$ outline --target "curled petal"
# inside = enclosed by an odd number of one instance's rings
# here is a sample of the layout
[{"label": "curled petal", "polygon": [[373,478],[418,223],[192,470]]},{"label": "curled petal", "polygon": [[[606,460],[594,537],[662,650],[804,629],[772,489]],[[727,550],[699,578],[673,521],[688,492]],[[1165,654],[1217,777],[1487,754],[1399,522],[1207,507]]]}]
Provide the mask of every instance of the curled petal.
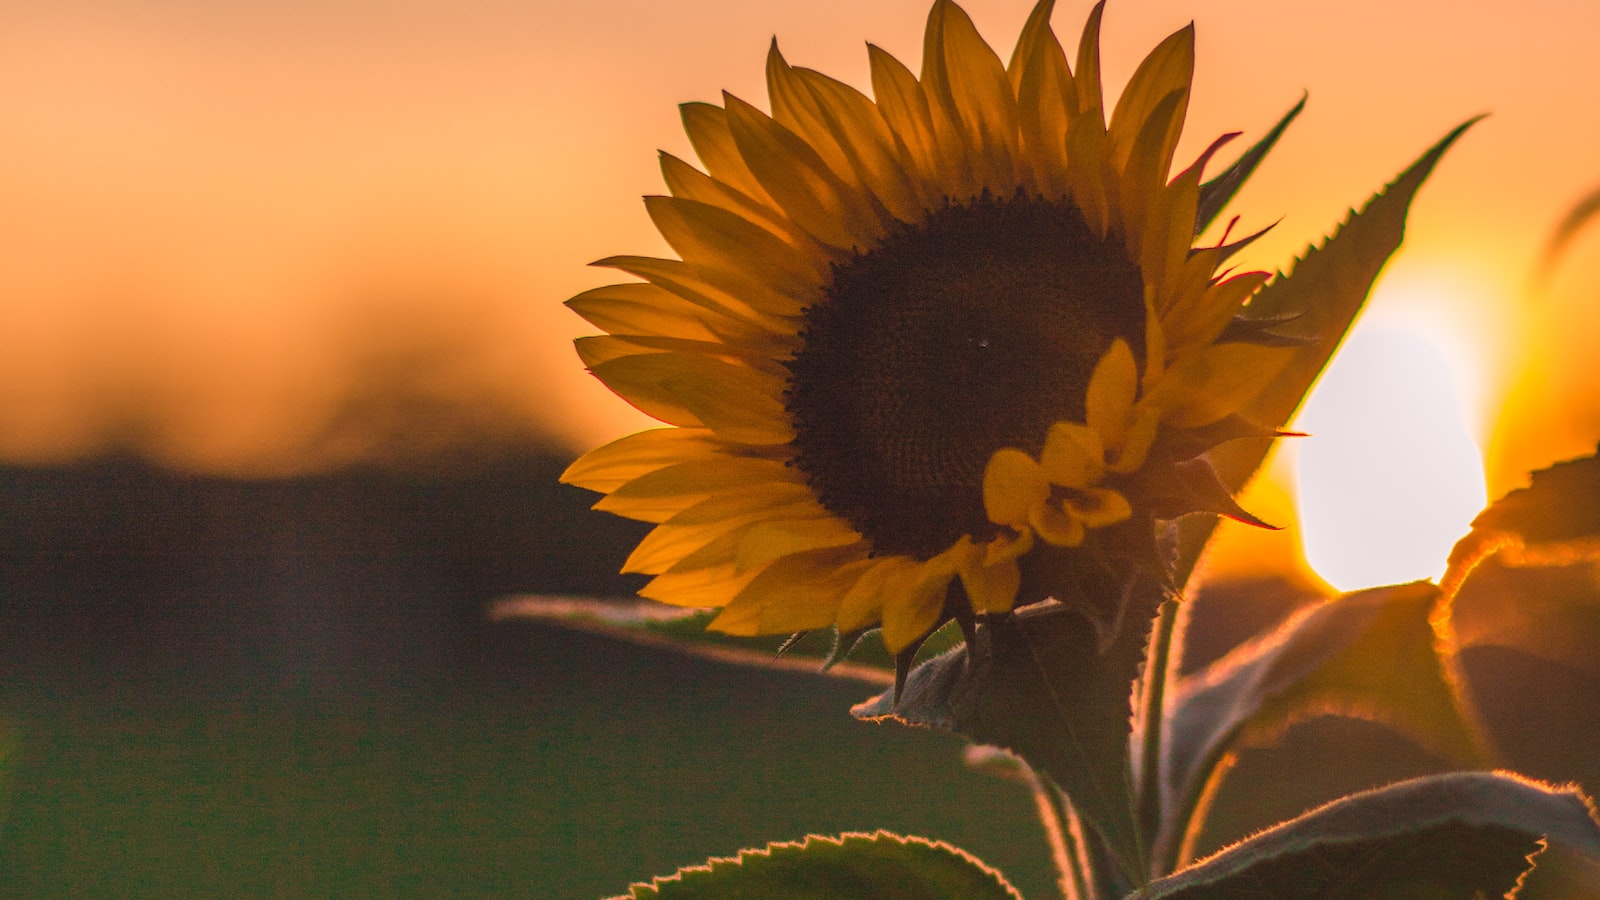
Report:
[{"label": "curled petal", "polygon": [[1066,510],[1088,528],[1101,528],[1123,522],[1132,516],[1132,508],[1125,496],[1118,491],[1102,488],[1092,488],[1076,492],[1065,501]]},{"label": "curled petal", "polygon": [[1026,524],[1030,510],[1047,500],[1051,489],[1038,463],[1025,452],[1012,448],[1002,448],[993,455],[987,464],[983,484],[983,494],[986,513],[990,522],[1016,527]]},{"label": "curled petal", "polygon": [[1086,530],[1083,522],[1075,517],[1058,503],[1046,503],[1034,508],[1028,522],[1041,539],[1056,546],[1073,547],[1081,545],[1086,537]]}]

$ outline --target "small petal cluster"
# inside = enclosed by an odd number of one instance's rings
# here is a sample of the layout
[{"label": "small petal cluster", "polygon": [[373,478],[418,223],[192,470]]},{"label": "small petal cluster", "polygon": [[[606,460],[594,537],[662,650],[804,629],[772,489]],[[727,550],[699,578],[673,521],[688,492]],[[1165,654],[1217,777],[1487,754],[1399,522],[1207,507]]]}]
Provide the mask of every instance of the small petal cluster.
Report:
[{"label": "small petal cluster", "polygon": [[1038,459],[1017,448],[1002,448],[991,458],[984,477],[984,503],[990,521],[1063,548],[1080,546],[1089,530],[1118,524],[1132,517],[1133,507],[1122,493],[1100,485],[1108,474],[1127,475],[1141,468],[1157,432],[1160,411],[1148,408],[1135,415],[1137,368],[1127,343],[1117,340],[1097,366],[1088,388],[1086,423],[1058,422],[1051,427]]},{"label": "small petal cluster", "polygon": [[[724,608],[712,627],[736,634],[786,633],[833,626],[846,633],[880,626],[892,652],[911,646],[946,617],[953,597],[971,614],[1008,612],[1018,600],[1023,558],[1041,544],[1073,548],[1134,515],[1143,501],[1135,488],[1165,438],[1232,417],[1271,380],[1287,358],[1283,350],[1222,338],[1265,274],[1218,275],[1230,247],[1193,247],[1203,165],[1218,145],[1169,180],[1194,71],[1192,28],[1169,36],[1138,67],[1108,118],[1102,98],[1098,43],[1101,7],[1093,8],[1072,66],[1050,27],[1052,0],[1037,4],[1008,65],[981,39],[968,16],[950,0],[936,0],[929,17],[921,78],[881,49],[870,47],[873,97],[817,72],[790,66],[773,46],[767,68],[771,114],[726,94],[722,105],[687,103],[683,123],[703,167],[662,155],[669,196],[645,198],[649,214],[680,259],[616,257],[601,261],[640,280],[586,291],[568,305],[606,333],[577,342],[587,368],[623,398],[670,427],[635,434],[593,451],[570,467],[563,480],[606,494],[595,507],[655,524],[624,569],[653,576],[642,595],[681,606]],[[814,409],[797,415],[797,359],[812,351],[818,310],[838,300],[841,273],[948,220],[950,209],[975,209],[992,198],[1063,214],[1136,278],[1124,321],[1137,323],[1136,333],[1108,333],[1094,349],[1092,369],[1028,446],[999,445],[970,478],[957,463],[932,479],[971,480],[973,526],[941,540],[938,552],[907,552],[847,498],[822,466],[854,466],[855,446],[818,452]],[[1023,404],[1012,381],[986,404]],[[887,492],[904,480],[893,472],[879,479]]]}]

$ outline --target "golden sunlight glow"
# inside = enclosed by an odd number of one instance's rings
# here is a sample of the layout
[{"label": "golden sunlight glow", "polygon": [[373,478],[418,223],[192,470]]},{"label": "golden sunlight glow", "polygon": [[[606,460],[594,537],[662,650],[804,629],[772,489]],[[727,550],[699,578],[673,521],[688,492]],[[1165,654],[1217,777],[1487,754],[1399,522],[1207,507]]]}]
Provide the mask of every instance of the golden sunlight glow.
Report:
[{"label": "golden sunlight glow", "polygon": [[1296,465],[1302,539],[1307,561],[1327,582],[1344,591],[1441,575],[1448,552],[1486,501],[1482,455],[1467,423],[1471,417],[1461,377],[1432,331],[1369,322],[1357,327],[1327,370],[1293,426],[1312,435],[1298,442]]},{"label": "golden sunlight glow", "polygon": [[[638,198],[663,189],[655,147],[694,160],[676,110],[682,100],[720,101],[723,87],[763,108],[766,43],[777,34],[790,61],[871,87],[863,37],[918,68],[927,0],[695,0],[685,4],[407,1],[374,18],[363,0],[117,3],[25,0],[0,5],[0,272],[0,464],[52,464],[118,449],[188,470],[267,474],[322,468],[416,446],[418,433],[480,441],[487,428],[586,449],[644,424],[578,365],[569,340],[592,330],[560,302],[613,277],[586,264],[609,253],[667,253]],[[1590,46],[1600,8],[1568,3],[1558,14],[1509,16],[1415,0],[1308,6],[1269,1],[1142,0],[1108,5],[1103,55],[1107,97],[1119,94],[1137,59],[1165,35],[1198,17],[1200,64],[1179,159],[1192,160],[1216,134],[1241,130],[1253,141],[1309,88],[1310,106],[1232,208],[1246,229],[1284,220],[1239,258],[1249,268],[1280,265],[1457,122],[1488,109],[1494,115],[1452,151],[1421,194],[1387,283],[1424,260],[1470,260],[1482,270],[1463,273],[1492,303],[1449,290],[1451,318],[1499,308],[1521,283],[1550,226],[1595,179],[1600,117],[1591,115],[1600,62]],[[1582,329],[1568,322],[1526,361],[1506,353],[1485,371],[1491,391],[1524,378],[1495,451],[1501,486],[1589,439],[1599,388]],[[1011,46],[1033,0],[965,0],[980,30],[995,46]],[[1575,251],[1562,276],[1581,315],[1595,282]],[[1092,2],[1057,3],[1056,30],[1075,34]],[[1500,414],[1500,396],[1474,409],[1485,417]]]}]

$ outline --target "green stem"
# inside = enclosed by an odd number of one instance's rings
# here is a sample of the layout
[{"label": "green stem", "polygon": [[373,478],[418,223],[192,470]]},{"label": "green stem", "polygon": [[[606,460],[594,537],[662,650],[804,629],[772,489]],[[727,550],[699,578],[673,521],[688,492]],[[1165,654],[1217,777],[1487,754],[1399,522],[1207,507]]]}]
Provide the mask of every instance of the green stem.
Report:
[{"label": "green stem", "polygon": [[[1169,675],[1169,665],[1180,607],[1176,600],[1167,600],[1161,606],[1158,620],[1152,636],[1145,677],[1145,688],[1141,713],[1143,734],[1139,783],[1136,787],[1138,800],[1138,822],[1147,846],[1162,829],[1162,740],[1164,724],[1164,697]],[[1159,870],[1152,874],[1167,874]]]}]

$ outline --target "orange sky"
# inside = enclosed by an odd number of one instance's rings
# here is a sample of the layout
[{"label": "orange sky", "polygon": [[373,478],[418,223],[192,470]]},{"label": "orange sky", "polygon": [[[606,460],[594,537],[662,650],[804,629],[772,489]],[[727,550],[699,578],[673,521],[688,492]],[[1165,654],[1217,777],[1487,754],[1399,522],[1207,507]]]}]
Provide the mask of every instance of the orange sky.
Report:
[{"label": "orange sky", "polygon": [[[314,468],[416,442],[413,415],[425,411],[441,444],[489,431],[549,430],[577,449],[633,427],[640,421],[582,372],[567,342],[587,329],[559,301],[610,276],[585,264],[610,253],[665,253],[637,198],[661,190],[655,149],[691,156],[675,117],[678,101],[717,98],[722,87],[764,106],[762,62],[773,33],[790,59],[865,86],[867,39],[917,66],[926,2],[695,0],[562,4],[504,0],[256,0],[219,6],[194,0],[25,0],[0,6],[0,273],[0,460],[59,462],[121,442],[174,465],[247,474]],[[1600,279],[1600,235],[1580,239],[1549,294],[1531,303],[1521,293],[1540,241],[1569,204],[1600,181],[1600,60],[1591,47],[1600,12],[1558,0],[1503,6],[1367,0],[1313,6],[1270,0],[1111,0],[1105,22],[1106,79],[1114,91],[1149,47],[1192,18],[1198,21],[1198,74],[1185,145],[1190,156],[1222,130],[1258,135],[1307,89],[1311,105],[1235,208],[1250,226],[1284,219],[1246,262],[1272,268],[1314,238],[1458,121],[1492,112],[1446,159],[1416,205],[1411,232],[1372,315],[1412,318],[1441,331],[1475,374],[1482,436],[1501,424],[1490,451],[1494,482],[1504,489],[1519,471],[1579,452],[1600,433],[1600,388],[1588,374]],[[1030,0],[966,3],[983,33],[1007,56]],[[1089,4],[1060,0],[1056,31],[1073,43]]]}]

